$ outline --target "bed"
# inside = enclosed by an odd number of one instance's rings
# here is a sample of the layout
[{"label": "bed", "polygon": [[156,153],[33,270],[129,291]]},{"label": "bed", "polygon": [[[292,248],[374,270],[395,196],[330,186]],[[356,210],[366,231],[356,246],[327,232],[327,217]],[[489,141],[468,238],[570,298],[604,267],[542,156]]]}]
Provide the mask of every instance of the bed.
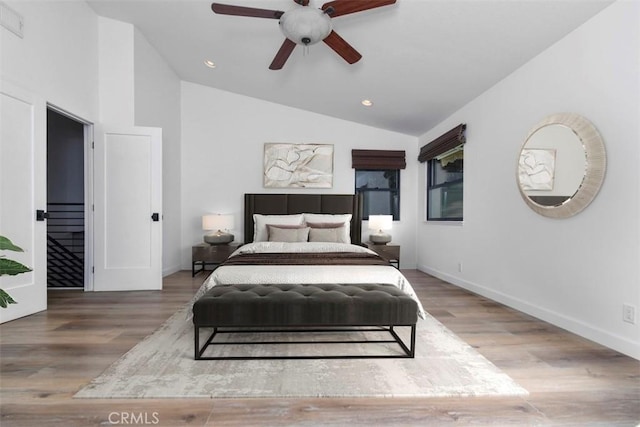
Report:
[{"label": "bed", "polygon": [[[239,329],[247,330],[258,327],[294,327],[306,332],[311,328],[339,327],[346,331],[352,330],[344,327],[366,328],[375,327],[387,331],[403,351],[398,357],[413,357],[415,344],[415,316],[424,317],[424,310],[409,282],[400,271],[362,245],[361,231],[362,209],[360,196],[339,194],[245,194],[244,229],[245,243],[208,277],[194,299],[193,311],[195,359],[250,358],[206,356],[205,351],[216,343],[215,338],[221,334]],[[410,344],[406,345],[393,328],[405,325],[411,328]],[[214,330],[205,341],[205,346],[200,346],[200,331],[203,327]],[[358,357],[352,355],[330,357]]]}]

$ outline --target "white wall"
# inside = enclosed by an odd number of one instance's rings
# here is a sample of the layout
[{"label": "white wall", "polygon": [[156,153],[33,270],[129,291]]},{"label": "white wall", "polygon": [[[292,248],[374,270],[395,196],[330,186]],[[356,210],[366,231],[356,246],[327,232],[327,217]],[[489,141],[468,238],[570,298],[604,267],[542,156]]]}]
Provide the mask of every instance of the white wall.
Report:
[{"label": "white wall", "polygon": [[174,71],[148,42],[144,36],[136,29],[134,33],[134,66],[135,126],[150,126],[162,128],[163,142],[163,239],[163,275],[168,275],[180,269],[181,255],[180,247],[181,213],[180,174],[181,168],[180,155],[181,127],[180,80]]},{"label": "white wall", "polygon": [[[420,167],[418,238],[418,267],[461,286],[543,319],[636,358],[640,358],[640,208],[640,83],[640,2],[618,1],[421,137],[421,145],[462,122],[467,123],[467,142],[465,152],[464,225],[424,224],[424,167]],[[537,215],[521,200],[515,180],[516,164],[521,146],[530,128],[544,117],[557,112],[573,112],[583,115],[595,125],[603,137],[608,157],[608,169],[603,187],[593,203],[577,216],[568,219],[556,220]],[[636,325],[622,322],[622,303],[636,306]]]},{"label": "white wall", "polygon": [[19,1],[6,1],[7,5],[25,18],[24,38],[19,38],[4,28],[0,28],[0,76],[5,80],[42,97],[48,102],[89,121],[96,121],[98,114],[98,16],[83,2]]},{"label": "white wall", "polygon": [[99,42],[97,47],[99,55],[99,81],[100,121],[106,126],[133,126],[135,114],[134,36],[134,25],[103,17],[99,17]]},{"label": "white wall", "polygon": [[[404,268],[415,268],[415,240],[413,226],[416,222],[415,183],[417,179],[417,138],[373,128],[214,89],[192,83],[182,82],[182,267],[191,269],[191,246],[202,241],[201,216],[207,213],[230,213],[235,215],[236,228],[233,232],[237,241],[243,241],[243,194],[253,192],[293,192],[288,189],[263,189],[263,145],[267,142],[298,143],[326,143],[334,145],[334,180],[332,190],[297,190],[309,193],[354,193],[354,171],[351,167],[351,149],[389,149],[406,150],[407,168],[401,172],[401,220],[394,223],[393,240],[401,245],[401,261]],[[369,230],[363,229],[363,239]]]}]

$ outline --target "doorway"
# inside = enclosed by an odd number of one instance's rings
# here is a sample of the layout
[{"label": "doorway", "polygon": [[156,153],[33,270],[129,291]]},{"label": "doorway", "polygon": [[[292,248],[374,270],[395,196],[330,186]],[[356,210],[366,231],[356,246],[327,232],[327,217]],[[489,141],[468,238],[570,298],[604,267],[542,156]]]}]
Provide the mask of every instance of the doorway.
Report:
[{"label": "doorway", "polygon": [[87,284],[87,246],[86,193],[86,176],[85,153],[88,125],[59,110],[48,106],[47,111],[47,283],[48,289],[85,289]]}]

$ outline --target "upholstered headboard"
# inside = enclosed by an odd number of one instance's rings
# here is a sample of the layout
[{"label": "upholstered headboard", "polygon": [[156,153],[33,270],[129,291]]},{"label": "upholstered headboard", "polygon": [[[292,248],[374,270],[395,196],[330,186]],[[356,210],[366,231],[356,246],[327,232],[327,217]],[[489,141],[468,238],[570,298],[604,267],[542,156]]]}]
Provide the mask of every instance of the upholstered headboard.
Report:
[{"label": "upholstered headboard", "polygon": [[343,214],[348,213],[352,214],[351,225],[351,243],[360,244],[362,237],[361,233],[362,213],[362,197],[358,194],[282,194],[262,193],[260,194],[245,194],[244,227],[244,237],[245,243],[253,242],[254,226],[253,214],[277,215],[305,213],[336,214]]}]

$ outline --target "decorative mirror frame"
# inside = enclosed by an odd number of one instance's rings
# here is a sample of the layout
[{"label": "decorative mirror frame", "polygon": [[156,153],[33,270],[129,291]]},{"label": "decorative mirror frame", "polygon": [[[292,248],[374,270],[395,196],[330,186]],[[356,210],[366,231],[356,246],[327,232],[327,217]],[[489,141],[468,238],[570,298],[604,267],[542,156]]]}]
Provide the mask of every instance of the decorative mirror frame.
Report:
[{"label": "decorative mirror frame", "polygon": [[586,162],[584,177],[580,186],[574,195],[561,204],[554,206],[547,206],[539,204],[530,199],[522,189],[518,175],[518,167],[516,167],[516,181],[521,195],[526,204],[533,210],[541,215],[552,218],[568,218],[580,212],[590,204],[597,194],[603,182],[606,169],[606,154],[603,139],[593,124],[583,117],[574,113],[559,113],[548,116],[541,121],[530,131],[525,140],[520,151],[525,148],[526,143],[534,133],[546,126],[557,124],[566,126],[574,132],[582,144],[585,152]]}]

